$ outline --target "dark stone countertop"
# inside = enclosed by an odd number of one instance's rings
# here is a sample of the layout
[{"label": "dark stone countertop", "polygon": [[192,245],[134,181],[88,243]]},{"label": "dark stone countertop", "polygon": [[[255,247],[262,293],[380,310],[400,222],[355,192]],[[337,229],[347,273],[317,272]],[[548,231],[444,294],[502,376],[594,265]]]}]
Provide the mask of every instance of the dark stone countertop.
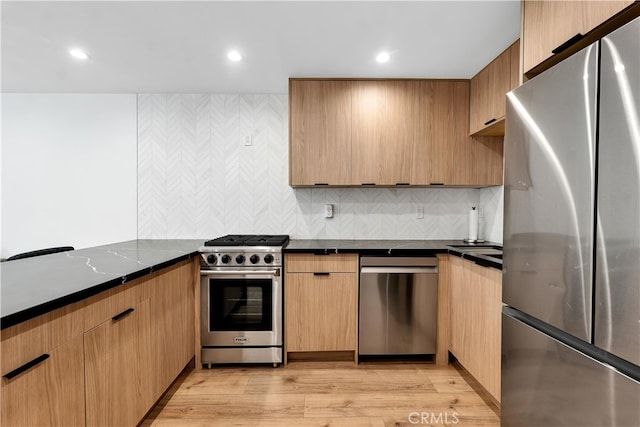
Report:
[{"label": "dark stone countertop", "polygon": [[[170,240],[134,240],[72,251],[0,263],[0,327],[4,329],[19,323],[125,283],[194,256],[205,240]],[[481,246],[454,240],[291,240],[285,249],[285,253],[355,253],[366,256],[428,256],[440,253],[448,253],[465,258],[487,267],[502,269],[501,259],[465,251],[465,249]],[[480,245],[500,247],[501,245],[489,242]]]},{"label": "dark stone countertop", "polygon": [[484,255],[480,253],[468,251],[469,249],[487,246],[491,248],[502,249],[502,244],[490,242],[474,244],[465,242],[461,240],[328,240],[321,239],[315,240],[301,240],[291,239],[284,253],[318,253],[322,254],[337,253],[355,253],[365,256],[431,256],[441,253],[447,253],[473,261],[482,266],[502,269],[502,260],[498,258]]},{"label": "dark stone countertop", "polygon": [[1,317],[0,322],[3,329],[117,286],[194,256],[204,240],[135,240],[0,263],[0,309]]}]

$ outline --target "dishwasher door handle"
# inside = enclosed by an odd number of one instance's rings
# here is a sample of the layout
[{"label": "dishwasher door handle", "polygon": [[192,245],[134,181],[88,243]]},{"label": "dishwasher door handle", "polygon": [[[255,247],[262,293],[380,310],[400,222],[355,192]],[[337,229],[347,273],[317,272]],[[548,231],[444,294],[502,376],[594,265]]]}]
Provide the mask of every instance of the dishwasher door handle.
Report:
[{"label": "dishwasher door handle", "polygon": [[438,274],[438,268],[434,266],[435,267],[361,267],[360,272],[362,274],[372,273],[374,274],[378,273],[387,274]]}]

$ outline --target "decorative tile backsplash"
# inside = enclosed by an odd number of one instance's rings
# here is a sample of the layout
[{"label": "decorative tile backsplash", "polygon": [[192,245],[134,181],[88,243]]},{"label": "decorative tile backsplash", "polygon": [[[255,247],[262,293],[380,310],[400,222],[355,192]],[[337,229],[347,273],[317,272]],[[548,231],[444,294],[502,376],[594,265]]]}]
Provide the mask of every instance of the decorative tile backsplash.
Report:
[{"label": "decorative tile backsplash", "polygon": [[[293,238],[390,239],[461,239],[467,236],[467,215],[470,207],[482,202],[486,218],[481,222],[480,235],[487,231],[490,240],[502,241],[501,218],[502,187],[486,189],[379,188],[293,189],[288,186],[288,118],[287,95],[187,94],[141,94],[138,98],[138,238],[210,238],[226,234],[256,233],[265,234],[290,234]],[[334,218],[324,218],[324,204],[334,204]],[[417,218],[418,206],[423,208],[423,218]],[[500,210],[500,220],[494,220],[496,210]]]}]

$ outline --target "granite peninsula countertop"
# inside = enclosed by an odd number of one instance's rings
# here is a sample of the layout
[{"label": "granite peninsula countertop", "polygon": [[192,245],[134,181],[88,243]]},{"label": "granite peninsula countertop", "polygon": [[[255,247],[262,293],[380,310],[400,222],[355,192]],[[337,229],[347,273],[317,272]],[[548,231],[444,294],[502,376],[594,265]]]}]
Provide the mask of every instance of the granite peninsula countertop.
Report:
[{"label": "granite peninsula countertop", "polygon": [[75,302],[169,266],[196,255],[204,239],[198,240],[133,240],[106,245],[0,263],[0,327],[4,329],[26,320]]},{"label": "granite peninsula countertop", "polygon": [[[0,328],[3,329],[133,280],[197,255],[205,239],[180,240],[176,239],[159,240],[141,239],[0,263]],[[365,256],[431,256],[441,253],[447,253],[465,258],[487,267],[502,269],[502,259],[483,255],[470,249],[487,246],[500,250],[502,245],[490,242],[479,244],[466,244],[460,240],[332,240],[328,239],[306,240],[291,239],[284,253],[355,253]]]}]

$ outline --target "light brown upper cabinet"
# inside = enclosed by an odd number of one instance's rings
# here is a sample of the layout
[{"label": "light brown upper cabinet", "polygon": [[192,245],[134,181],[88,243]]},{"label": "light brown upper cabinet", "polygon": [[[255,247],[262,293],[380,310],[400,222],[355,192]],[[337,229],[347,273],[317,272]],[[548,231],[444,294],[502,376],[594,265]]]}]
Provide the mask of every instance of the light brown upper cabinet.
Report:
[{"label": "light brown upper cabinet", "polygon": [[478,186],[500,185],[502,181],[502,141],[498,138],[484,140],[479,143],[468,135],[469,111],[469,80],[398,79],[380,80],[332,80],[290,79],[290,185],[296,187],[321,185],[340,186]]},{"label": "light brown upper cabinet", "polygon": [[468,122],[469,112],[469,81],[428,80],[422,82],[423,126],[423,138],[428,146],[428,160],[431,172],[429,184],[434,185],[472,185],[472,142],[468,135],[464,124]]},{"label": "light brown upper cabinet", "polygon": [[351,185],[351,82],[330,80],[305,80],[289,79],[289,127],[290,134],[289,157],[289,183],[293,186],[333,185]]},{"label": "light brown upper cabinet", "polygon": [[470,98],[470,120],[469,133],[473,135],[504,136],[504,123],[506,103],[505,94],[519,85],[519,68],[520,44],[518,39],[483,69],[471,79]]},{"label": "light brown upper cabinet", "polygon": [[352,82],[352,182],[356,185],[428,185],[428,171],[426,165],[426,144],[420,139],[420,82],[405,80],[367,80]]},{"label": "light brown upper cabinet", "polygon": [[[524,0],[522,4],[522,29],[523,71],[529,78],[553,63],[546,64],[542,67],[537,66],[554,55],[554,51],[559,54],[565,46],[570,47],[565,53],[569,54],[584,46],[579,40],[585,35],[633,3],[633,0],[601,1],[588,1]],[[584,40],[585,44],[596,40],[597,34],[593,40]],[[558,60],[568,55],[561,55]]]},{"label": "light brown upper cabinet", "polygon": [[465,126],[457,125],[467,123],[469,118],[469,80],[424,80],[422,84],[422,119],[423,139],[427,145],[427,153],[430,164],[430,185],[459,186],[489,186],[502,184],[503,162],[503,137],[470,137]]}]

